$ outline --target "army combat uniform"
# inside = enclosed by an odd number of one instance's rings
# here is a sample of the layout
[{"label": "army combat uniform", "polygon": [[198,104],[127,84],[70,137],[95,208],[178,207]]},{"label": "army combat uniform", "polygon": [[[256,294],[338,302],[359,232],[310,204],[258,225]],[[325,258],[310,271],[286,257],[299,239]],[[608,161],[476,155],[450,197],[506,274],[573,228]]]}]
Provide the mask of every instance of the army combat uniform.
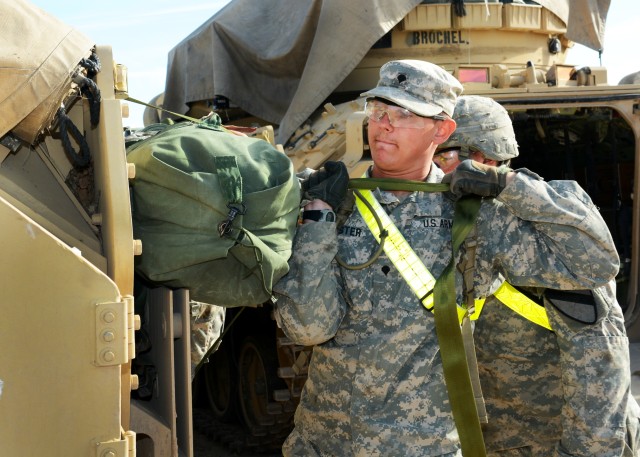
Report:
[{"label": "army combat uniform", "polygon": [[[288,337],[299,344],[315,345],[308,376],[295,417],[295,428],[283,446],[284,456],[460,456],[458,437],[451,413],[432,315],[424,309],[386,255],[382,254],[371,266],[356,271],[338,267],[333,258],[337,254],[348,264],[361,264],[369,259],[378,245],[358,212],[354,210],[337,235],[335,222],[308,223],[298,227],[288,273],[274,288],[277,298],[276,320]],[[503,274],[513,285],[564,288],[592,288],[605,284],[617,273],[619,262],[609,231],[587,194],[573,182],[561,181],[551,185],[526,170],[519,170],[515,178],[497,197],[483,201],[478,220],[478,243],[475,266],[479,293],[488,296],[501,284]],[[437,279],[451,259],[451,229],[454,206],[443,194],[415,192],[400,201],[391,193],[374,191],[378,200],[428,269]],[[426,182],[439,182],[444,174],[433,164]],[[457,275],[457,290],[461,290],[462,278]]]},{"label": "army combat uniform", "polygon": [[194,301],[190,301],[191,337],[191,381],[195,378],[196,368],[200,363],[205,355],[211,348],[223,331],[225,319],[226,308],[220,306]]},{"label": "army combat uniform", "polygon": [[[500,295],[502,303],[494,296],[488,297],[475,327],[474,335],[482,389],[488,414],[488,423],[482,428],[489,457],[554,457],[558,456],[603,457],[637,456],[639,452],[638,421],[640,409],[630,393],[629,347],[622,312],[615,297],[615,280],[606,285],[591,291],[522,290],[537,303],[544,306],[553,331],[524,318],[510,308],[519,300],[516,296]],[[479,161],[491,160],[497,166],[518,156],[518,146],[509,113],[500,105],[488,97],[471,95],[458,97],[454,115],[457,126],[455,132],[437,148],[441,150],[458,150]],[[470,283],[468,301],[479,298]],[[472,244],[473,236],[464,243]]]},{"label": "army combat uniform", "polygon": [[477,323],[474,336],[482,386],[490,422],[484,428],[485,445],[490,456],[513,457],[553,457],[557,456],[630,457],[640,455],[640,409],[630,390],[629,349],[622,311],[615,298],[615,280],[592,291],[595,310],[582,304],[569,316],[566,311],[560,311],[546,298],[544,304],[553,332],[526,320],[493,298],[488,299]]}]

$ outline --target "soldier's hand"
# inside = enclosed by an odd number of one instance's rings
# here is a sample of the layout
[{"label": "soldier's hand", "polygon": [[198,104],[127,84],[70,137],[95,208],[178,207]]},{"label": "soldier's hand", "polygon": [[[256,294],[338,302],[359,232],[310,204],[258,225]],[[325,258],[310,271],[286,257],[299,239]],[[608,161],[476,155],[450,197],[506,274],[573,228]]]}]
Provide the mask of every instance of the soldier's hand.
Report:
[{"label": "soldier's hand", "polygon": [[466,195],[476,195],[484,197],[496,197],[506,187],[507,181],[507,174],[513,171],[506,166],[498,167],[491,166],[470,160],[465,160],[452,172],[444,176],[442,182],[450,184],[450,189],[447,193],[448,197],[455,201]]},{"label": "soldier's hand", "polygon": [[347,193],[349,177],[347,169],[343,162],[329,161],[325,163],[324,167],[310,174],[307,179],[301,181],[301,187],[303,198],[310,200],[319,199],[327,203],[336,211],[344,199]]}]

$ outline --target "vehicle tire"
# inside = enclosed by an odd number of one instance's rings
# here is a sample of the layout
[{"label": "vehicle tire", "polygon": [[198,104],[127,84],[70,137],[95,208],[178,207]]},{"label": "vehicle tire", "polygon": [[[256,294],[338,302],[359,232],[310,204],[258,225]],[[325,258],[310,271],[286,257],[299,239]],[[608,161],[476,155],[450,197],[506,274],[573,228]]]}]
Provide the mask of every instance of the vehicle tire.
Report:
[{"label": "vehicle tire", "polygon": [[220,422],[227,423],[237,421],[237,398],[238,386],[237,371],[232,361],[231,352],[230,348],[223,344],[209,357],[209,362],[204,364],[205,389],[209,405],[214,415]]},{"label": "vehicle tire", "polygon": [[287,389],[286,383],[276,375],[278,364],[276,348],[272,338],[257,336],[248,336],[242,343],[239,354],[238,366],[239,370],[239,397],[241,418],[252,435],[256,437],[275,436],[285,436],[291,431],[293,412],[283,408],[283,405],[274,399],[274,392],[278,390]]}]

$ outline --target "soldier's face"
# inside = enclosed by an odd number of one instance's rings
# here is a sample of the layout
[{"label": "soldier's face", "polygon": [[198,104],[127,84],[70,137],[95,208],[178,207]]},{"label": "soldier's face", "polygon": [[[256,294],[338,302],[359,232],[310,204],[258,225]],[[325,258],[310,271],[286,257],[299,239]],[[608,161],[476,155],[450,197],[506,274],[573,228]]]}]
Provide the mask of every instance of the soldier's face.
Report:
[{"label": "soldier's face", "polygon": [[372,158],[377,168],[391,175],[401,175],[413,170],[422,169],[431,162],[433,155],[433,141],[438,129],[438,125],[441,121],[428,118],[424,119],[424,127],[420,129],[412,128],[394,127],[389,121],[388,116],[384,116],[380,119],[376,120],[369,119],[368,137]]}]

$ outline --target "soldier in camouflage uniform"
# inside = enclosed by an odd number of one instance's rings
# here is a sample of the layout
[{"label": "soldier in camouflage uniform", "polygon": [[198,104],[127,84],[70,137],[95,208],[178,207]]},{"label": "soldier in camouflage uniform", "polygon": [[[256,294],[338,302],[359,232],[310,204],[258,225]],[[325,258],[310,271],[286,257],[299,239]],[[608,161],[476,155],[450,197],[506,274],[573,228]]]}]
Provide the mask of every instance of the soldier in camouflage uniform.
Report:
[{"label": "soldier in camouflage uniform", "polygon": [[[437,147],[436,156],[446,151],[456,152],[462,159],[469,159],[492,166],[509,166],[512,159],[518,156],[519,152],[514,130],[508,112],[499,104],[489,97],[473,95],[465,95],[458,98],[454,112],[453,118],[456,122],[456,129],[446,142]],[[448,171],[453,171],[461,161]]]},{"label": "soldier in camouflage uniform", "polygon": [[[481,383],[489,419],[483,430],[489,456],[512,457],[584,456],[602,457],[637,456],[640,452],[640,408],[630,392],[629,348],[622,311],[616,299],[614,280],[592,291],[565,293],[563,297],[540,290],[526,290],[538,303],[544,304],[553,332],[515,313],[493,296],[487,299],[475,327],[475,340]],[[446,150],[459,150],[473,160],[494,166],[503,165],[518,155],[518,147],[510,118],[506,110],[492,99],[478,96],[462,96],[458,100],[455,110],[456,131],[439,148]],[[572,306],[571,300],[584,302],[578,306]]]},{"label": "soldier in camouflage uniform", "polygon": [[[223,331],[225,319],[226,308],[220,306],[194,301],[190,301],[191,337],[191,379],[193,380],[195,376],[197,367],[200,363],[205,355],[211,348]],[[218,346],[222,341],[218,341]],[[216,348],[212,352],[218,349]]]},{"label": "soldier in camouflage uniform", "polygon": [[[317,172],[322,177],[306,188],[306,197],[310,197],[295,238],[289,273],[273,288],[278,300],[275,314],[278,323],[290,339],[301,345],[315,345],[306,382],[295,417],[295,427],[283,446],[284,456],[461,456],[460,445],[451,412],[432,314],[427,312],[384,252],[368,267],[351,270],[337,265],[336,255],[350,265],[365,263],[378,246],[357,208],[353,210],[338,234],[334,213],[346,193],[345,168],[333,165]],[[527,170],[498,169],[466,161],[449,176],[451,198],[455,199],[469,193],[494,198],[484,199],[477,222],[476,287],[478,294],[489,296],[502,280],[501,272],[515,285],[567,288],[593,288],[607,283],[616,273],[620,263],[608,229],[589,197],[578,186],[566,181],[554,187]],[[378,86],[362,95],[367,97],[368,137],[374,164],[367,175],[376,178],[391,177],[438,183],[445,174],[431,162],[438,144],[444,143],[456,126],[451,116],[462,85],[439,66],[421,60],[390,61],[381,68]],[[375,191],[374,195],[428,269],[437,279],[451,259],[451,228],[455,204],[442,193]],[[457,288],[461,291],[462,277],[456,275]]]},{"label": "soldier in camouflage uniform", "polygon": [[[458,99],[454,113],[454,119],[458,125],[460,119],[464,125],[462,129],[457,125],[456,130],[449,138],[446,143],[439,145],[433,159],[445,174],[454,170],[464,159],[469,159],[492,166],[509,165],[511,158],[518,156],[518,150],[510,120],[505,110],[500,111],[501,106],[486,97],[474,96],[463,96]],[[492,129],[497,134],[493,137],[497,137],[500,132],[500,140],[494,143],[494,148],[485,147],[487,154],[481,153],[481,147],[486,145],[487,139],[481,134],[488,124],[481,121],[495,122],[493,117],[498,116],[502,122],[506,120],[509,124]],[[492,118],[495,107],[499,108]],[[474,142],[478,142],[477,147],[473,147]],[[466,122],[470,119],[474,119],[474,122]],[[474,126],[470,131],[469,126]]]},{"label": "soldier in camouflage uniform", "polygon": [[461,162],[467,158],[463,155],[461,151],[457,149],[446,149],[442,150],[438,150],[434,156],[433,161],[445,174],[450,172],[454,170]]}]

